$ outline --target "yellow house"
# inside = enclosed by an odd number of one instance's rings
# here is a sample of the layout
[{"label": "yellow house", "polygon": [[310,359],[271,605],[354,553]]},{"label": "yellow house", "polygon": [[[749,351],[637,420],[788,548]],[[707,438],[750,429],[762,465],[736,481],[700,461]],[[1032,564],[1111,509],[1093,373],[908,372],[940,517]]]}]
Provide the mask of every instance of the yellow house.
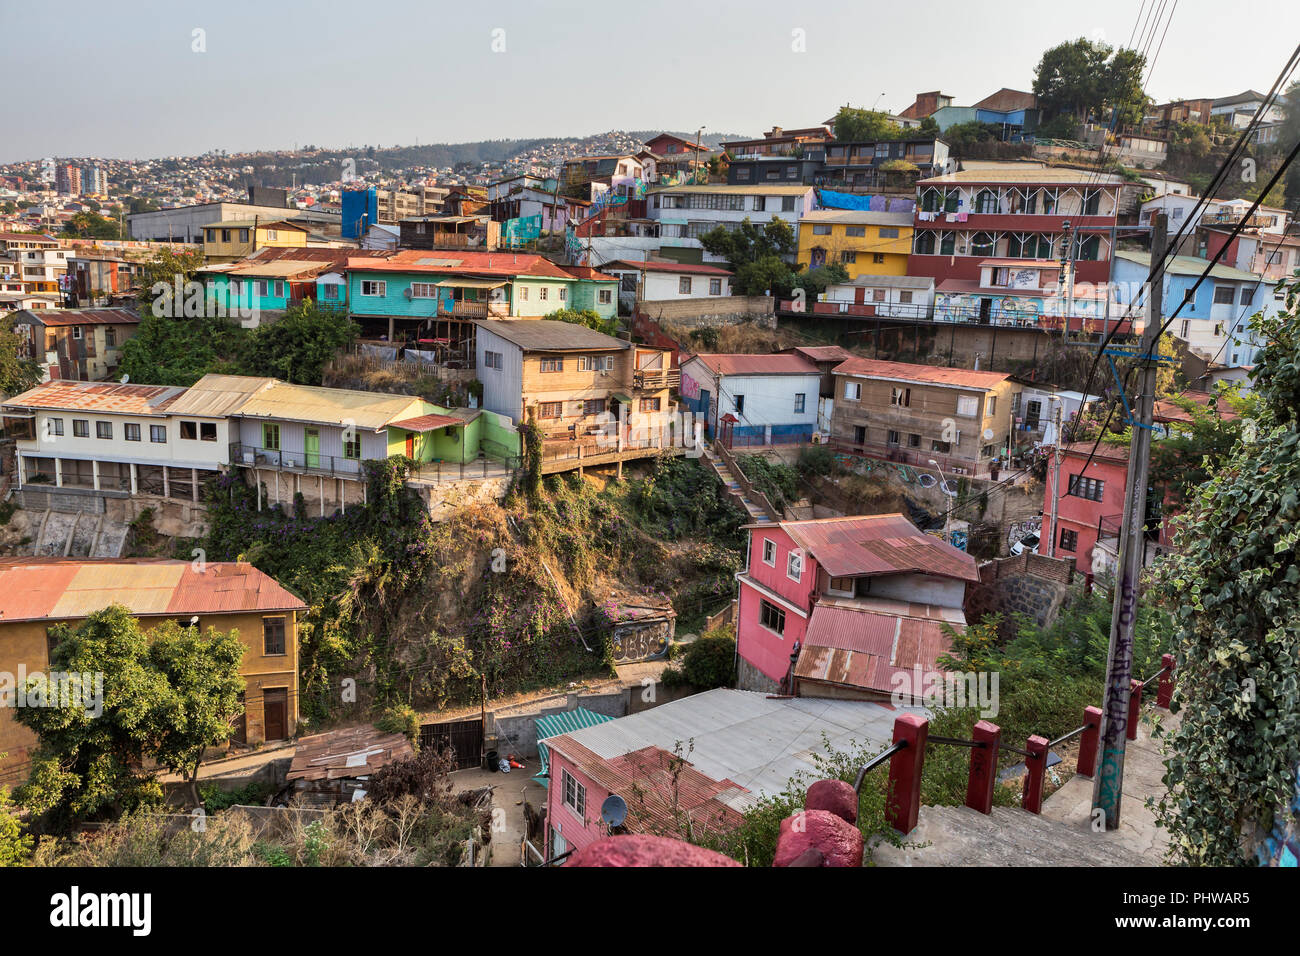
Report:
[{"label": "yellow house", "polygon": [[836,261],[845,267],[850,281],[865,275],[906,275],[913,230],[911,213],[856,210],[823,210],[809,213],[799,220],[797,261],[801,267],[816,268]]},{"label": "yellow house", "polygon": [[285,247],[303,247],[307,245],[308,229],[288,221],[249,219],[214,223],[203,226],[203,250],[207,264],[239,261],[268,246]]},{"label": "yellow house", "polygon": [[[236,630],[246,649],[241,668],[245,681],[243,718],[236,727],[233,742],[253,744],[293,736],[298,716],[297,620],[307,605],[247,562],[193,562],[164,559],[118,559],[21,557],[0,559],[0,674],[5,675],[3,692],[14,701],[22,676],[50,672],[54,624],[77,626],[91,613],[116,603],[127,608],[146,630],[167,619],[201,629]],[[14,719],[12,706],[0,707],[0,784],[12,785],[26,780],[36,736]]]}]

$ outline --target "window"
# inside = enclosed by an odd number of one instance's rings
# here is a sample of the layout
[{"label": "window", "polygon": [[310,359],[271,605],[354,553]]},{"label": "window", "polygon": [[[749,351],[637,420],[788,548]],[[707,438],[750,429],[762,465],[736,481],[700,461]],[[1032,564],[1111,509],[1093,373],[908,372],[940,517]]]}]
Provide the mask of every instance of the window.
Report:
[{"label": "window", "polygon": [[89,424],[87,420],[79,420],[73,419],[73,433],[74,437],[85,438],[89,437]]},{"label": "window", "polygon": [[484,361],[485,367],[495,369],[503,369],[503,357],[502,353],[488,350],[484,351]]},{"label": "window", "polygon": [[709,295],[721,295],[722,291],[722,280],[717,278],[709,279]]},{"label": "window", "polygon": [[107,439],[111,440],[113,436],[112,422],[102,421],[96,421],[96,437],[99,439]]},{"label": "window", "polygon": [[529,288],[525,286],[526,287],[520,287],[519,292],[519,297],[521,301],[527,301],[529,298]]},{"label": "window", "polygon": [[881,264],[885,263],[885,255],[882,253],[873,253],[873,264]]},{"label": "window", "polygon": [[435,283],[417,282],[412,282],[410,287],[413,298],[437,298],[439,293],[438,287]]},{"label": "window", "polygon": [[276,280],[274,287],[274,294],[276,298],[285,298],[285,284],[283,280]]},{"label": "window", "polygon": [[[866,231],[864,226],[846,226],[846,237],[857,238],[865,238]],[[881,231],[882,237],[884,233],[883,228]],[[895,229],[895,236],[897,235],[897,231]]]},{"label": "window", "polygon": [[765,600],[761,600],[760,607],[760,625],[780,635],[784,633],[785,615],[784,610]]},{"label": "window", "polygon": [[889,430],[887,434],[887,443],[892,446],[898,446],[900,443],[900,433],[895,430]]},{"label": "window", "polygon": [[539,290],[539,299],[542,301],[548,301],[549,287],[541,287]]},{"label": "window", "polygon": [[899,229],[896,227],[883,227],[879,229],[879,237],[883,239],[895,239],[899,238]]},{"label": "window", "polygon": [[363,280],[361,283],[361,295],[365,296],[382,297],[386,296],[386,281],[380,280]]},{"label": "window", "polygon": [[258,297],[269,297],[270,285],[268,280],[255,280],[253,284]]},{"label": "window", "polygon": [[739,166],[735,168],[735,180],[742,182],[746,182],[750,180],[751,172],[751,168],[746,166]]},{"label": "window", "polygon": [[214,443],[217,439],[217,428],[216,423],[208,422],[204,422],[199,424],[200,432],[200,440]]},{"label": "window", "polygon": [[280,425],[272,423],[263,423],[263,447],[269,450],[280,450]]},{"label": "window", "polygon": [[1184,290],[1183,305],[1194,305],[1194,289],[1189,288]]},{"label": "window", "polygon": [[1235,297],[1235,289],[1227,286],[1215,287],[1213,301],[1216,304],[1233,304]]},{"label": "window", "polygon": [[910,304],[913,300],[913,293],[910,291],[900,291],[899,296],[899,302],[903,304]]},{"label": "window", "polygon": [[1062,551],[1077,552],[1078,535],[1076,531],[1067,529],[1061,529],[1059,546]]},{"label": "window", "polygon": [[49,418],[47,421],[47,434],[51,436],[60,436],[64,435],[64,424],[62,418]]},{"label": "window", "polygon": [[921,435],[913,433],[908,435],[908,448],[919,448],[921,441]]},{"label": "window", "polygon": [[72,331],[72,335],[73,339],[78,340],[82,339],[83,335],[83,330],[82,326],[73,326]]},{"label": "window", "polygon": [[239,231],[239,242],[244,243],[249,242],[249,230],[246,228],[240,228]]},{"label": "window", "polygon": [[557,373],[563,371],[563,359],[557,358],[551,359],[540,359],[540,371],[544,373]]},{"label": "window", "polygon": [[794,414],[801,414],[805,412],[806,397],[806,393],[796,393],[794,399]]},{"label": "window", "polygon": [[787,557],[787,577],[797,582],[801,579],[803,567],[802,562],[802,552],[798,550],[791,550]]},{"label": "window", "polygon": [[844,396],[845,400],[860,401],[861,397],[861,383],[855,382],[845,382]]},{"label": "window", "polygon": [[558,297],[559,301],[563,302],[567,301],[567,288],[563,287],[558,289]]},{"label": "window", "polygon": [[921,233],[916,237],[915,248],[916,254],[923,255],[932,255],[935,251],[935,236],[933,232],[926,231]]},{"label": "window", "polygon": [[343,451],[345,459],[358,460],[361,458],[361,438],[354,434],[351,438],[345,434],[343,440]]},{"label": "window", "polygon": [[744,395],[736,395],[733,400],[734,410],[738,414],[743,414],[744,406]]},{"label": "window", "polygon": [[884,302],[886,299],[886,290],[881,288],[872,289],[872,302]]},{"label": "window", "polygon": [[585,811],[586,791],[584,786],[578,783],[567,769],[562,769],[561,774],[563,804],[571,809],[585,824]]},{"label": "window", "polygon": [[896,387],[891,389],[891,405],[899,407],[910,407],[910,388],[900,388]]},{"label": "window", "polygon": [[263,617],[264,655],[284,655],[286,651],[286,618],[282,616]]},{"label": "window", "polygon": [[691,293],[692,285],[691,277],[687,276],[681,276],[679,279],[679,294],[688,295]]},{"label": "window", "polygon": [[842,595],[852,595],[854,592],[854,579],[851,577],[833,577],[829,579],[828,587],[828,591],[836,592]]},{"label": "window", "polygon": [[180,421],[180,437],[184,440],[197,440],[198,436],[197,431],[197,422],[191,421]]},{"label": "window", "polygon": [[986,408],[986,416],[994,416],[996,413],[996,395],[991,395],[987,397]]},{"label": "window", "polygon": [[831,235],[831,226],[823,224],[813,225],[812,233],[815,235]]},{"label": "window", "polygon": [[152,443],[165,443],[167,440],[167,435],[166,426],[158,425],[150,425],[150,438]]},{"label": "window", "polygon": [[971,396],[959,396],[957,404],[957,415],[965,417],[976,417],[978,413],[979,403],[978,398]]},{"label": "window", "polygon": [[991,458],[996,457],[998,451],[998,447],[991,444],[981,446],[980,455],[981,458]]},{"label": "window", "polygon": [[274,241],[278,240],[278,230],[268,229],[266,234],[268,241]]},{"label": "window", "polygon": [[[103,331],[105,347],[110,348],[115,347],[116,343],[115,336],[115,330],[111,327],[105,327]],[[1243,299],[1243,304],[1246,304],[1247,299]],[[1243,288],[1243,295],[1245,291]]]},{"label": "window", "polygon": [[1101,502],[1103,498],[1105,481],[1097,479],[1083,477],[1076,474],[1069,477],[1068,494],[1089,500]]},{"label": "window", "polygon": [[653,398],[640,398],[639,410],[642,412],[660,412],[661,400],[658,396]]},{"label": "window", "polygon": [[563,402],[544,402],[538,404],[538,418],[544,418],[557,419],[562,417],[563,406]]},{"label": "window", "polygon": [[950,453],[951,447],[950,442],[938,440],[932,440],[931,447],[931,451],[946,454]]},{"label": "window", "polygon": [[763,555],[762,559],[764,563],[775,568],[776,550],[776,545],[771,539],[763,539]]},{"label": "window", "polygon": [[842,264],[856,264],[857,251],[846,251],[848,250],[840,252],[840,260]]},{"label": "window", "polygon": [[605,399],[589,399],[582,402],[582,415],[596,415],[605,411]]},{"label": "window", "polygon": [[782,205],[781,207],[782,211],[789,212],[794,211],[796,207],[796,198],[791,196],[782,197]]},{"label": "window", "polygon": [[1253,290],[1249,287],[1243,286],[1240,291],[1240,305],[1250,305],[1253,297]]},{"label": "window", "polygon": [[125,440],[138,442],[141,441],[141,429],[139,423],[124,423],[124,434]]},{"label": "window", "polygon": [[857,445],[864,445],[866,442],[866,430],[865,426],[854,426],[854,435],[853,442]]},{"label": "window", "polygon": [[612,301],[612,291],[608,289],[603,289],[598,291],[598,302],[601,304],[610,304]]},{"label": "window", "polygon": [[227,243],[231,241],[231,229],[221,229],[221,241]]},{"label": "window", "polygon": [[1185,319],[1181,321],[1180,328],[1180,337],[1184,339],[1188,339],[1190,328],[1190,320]]}]

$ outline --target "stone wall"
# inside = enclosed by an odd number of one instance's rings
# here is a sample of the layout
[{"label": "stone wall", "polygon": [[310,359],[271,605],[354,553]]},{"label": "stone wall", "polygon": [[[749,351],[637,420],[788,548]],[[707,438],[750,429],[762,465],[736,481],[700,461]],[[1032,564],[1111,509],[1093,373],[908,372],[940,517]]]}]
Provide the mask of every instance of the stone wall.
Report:
[{"label": "stone wall", "polygon": [[737,666],[736,689],[772,694],[781,692],[780,683],[770,678],[744,658],[737,656]]},{"label": "stone wall", "polygon": [[1004,615],[1000,631],[1003,637],[1013,637],[1015,629],[1012,615],[1023,614],[1040,626],[1047,626],[1055,620],[1065,602],[1074,573],[1072,561],[1027,553],[1017,556],[996,559],[982,564],[979,569],[980,583],[967,586],[964,610],[969,623],[974,623],[987,614],[998,613]]},{"label": "stone wall", "polygon": [[775,299],[764,296],[727,296],[670,300],[652,300],[640,302],[638,312],[656,322],[668,322],[679,327],[694,328],[718,327],[751,321],[763,328],[776,329]]}]

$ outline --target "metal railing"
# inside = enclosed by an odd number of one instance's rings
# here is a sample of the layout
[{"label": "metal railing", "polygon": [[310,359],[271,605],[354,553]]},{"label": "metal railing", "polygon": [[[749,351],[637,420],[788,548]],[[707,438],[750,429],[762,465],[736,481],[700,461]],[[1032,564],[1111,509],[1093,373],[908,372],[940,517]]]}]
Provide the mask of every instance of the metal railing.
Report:
[{"label": "metal railing", "polygon": [[675,388],[680,386],[681,374],[679,370],[635,370],[633,374],[633,386],[638,389],[652,389]]},{"label": "metal railing", "polygon": [[446,483],[467,480],[511,477],[523,466],[523,458],[516,456],[505,458],[481,458],[467,462],[448,462],[438,461],[422,463],[408,473],[408,479],[426,484]]},{"label": "metal railing", "polygon": [[298,450],[273,449],[242,443],[233,443],[230,447],[230,461],[232,465],[248,467],[267,468],[284,471],[356,478],[362,473],[361,459],[329,455]]}]

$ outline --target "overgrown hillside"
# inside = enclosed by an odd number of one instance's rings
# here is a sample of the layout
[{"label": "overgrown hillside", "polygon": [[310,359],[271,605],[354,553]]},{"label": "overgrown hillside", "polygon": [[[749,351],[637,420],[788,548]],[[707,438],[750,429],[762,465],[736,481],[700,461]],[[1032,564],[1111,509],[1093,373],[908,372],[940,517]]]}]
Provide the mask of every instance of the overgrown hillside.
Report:
[{"label": "overgrown hillside", "polygon": [[209,487],[210,533],[201,543],[209,560],[247,559],[302,596],[311,607],[300,630],[302,713],[318,723],[346,714],[345,680],[354,679],[360,707],[406,702],[423,708],[478,700],[484,680],[490,697],[552,685],[581,676],[610,672],[610,620],[602,605],[610,594],[637,593],[668,597],[679,614],[679,630],[691,629],[728,600],[741,558],[740,516],[721,500],[716,479],[694,461],[665,457],[646,467],[644,474],[598,488],[590,478],[548,477],[535,499],[513,492],[503,503],[475,506],[440,524],[429,519],[417,496],[404,487],[405,462],[396,458],[370,466],[368,506],[325,519],[308,518],[304,508],[256,511],[255,493],[237,478],[225,477]]}]

